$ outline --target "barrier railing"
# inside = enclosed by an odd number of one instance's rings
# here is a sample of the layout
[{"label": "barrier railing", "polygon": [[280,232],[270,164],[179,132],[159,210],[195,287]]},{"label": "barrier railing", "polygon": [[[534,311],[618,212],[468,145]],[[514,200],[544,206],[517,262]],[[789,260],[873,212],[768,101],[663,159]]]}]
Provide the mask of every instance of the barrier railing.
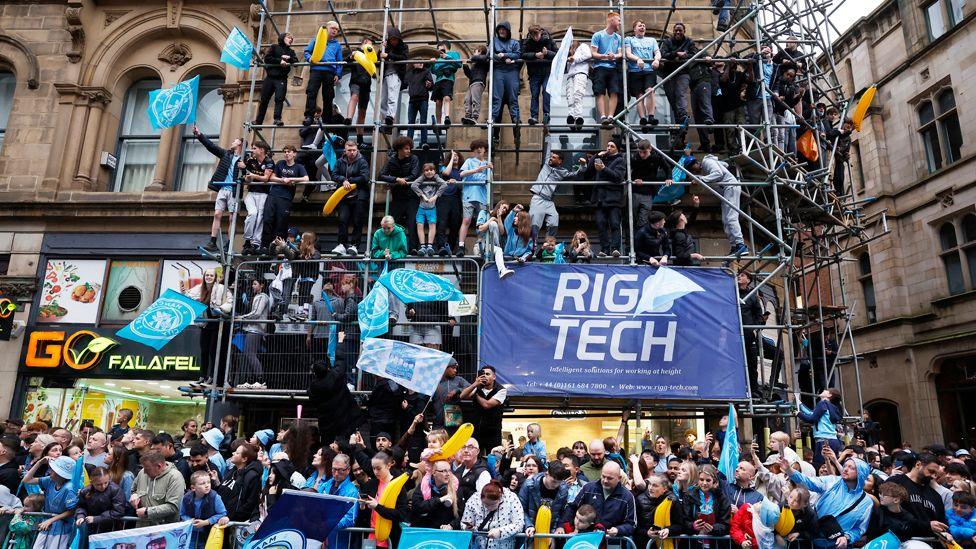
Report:
[{"label": "barrier railing", "polygon": [[[533,536],[529,537],[524,534],[519,534],[515,536],[516,540],[516,546],[525,549],[534,549],[533,542],[537,539],[545,539],[556,540],[556,544],[550,544],[550,547],[561,546],[560,540],[564,541],[573,537],[576,534],[546,534],[538,533]],[[631,537],[621,536],[605,536],[604,539],[607,549],[617,548],[624,549],[639,549],[634,541]]]}]

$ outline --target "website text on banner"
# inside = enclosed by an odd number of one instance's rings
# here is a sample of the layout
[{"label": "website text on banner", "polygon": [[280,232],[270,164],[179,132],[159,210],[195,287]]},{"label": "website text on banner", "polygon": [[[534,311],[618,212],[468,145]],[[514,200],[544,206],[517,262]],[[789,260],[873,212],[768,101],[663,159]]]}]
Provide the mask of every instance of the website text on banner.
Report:
[{"label": "website text on banner", "polygon": [[565,395],[664,398],[738,399],[747,397],[747,379],[737,295],[733,276],[719,269],[688,269],[595,265],[528,265],[520,267],[518,275],[500,280],[492,268],[483,273],[481,344],[481,364],[495,366],[499,378],[511,394],[560,396]]}]

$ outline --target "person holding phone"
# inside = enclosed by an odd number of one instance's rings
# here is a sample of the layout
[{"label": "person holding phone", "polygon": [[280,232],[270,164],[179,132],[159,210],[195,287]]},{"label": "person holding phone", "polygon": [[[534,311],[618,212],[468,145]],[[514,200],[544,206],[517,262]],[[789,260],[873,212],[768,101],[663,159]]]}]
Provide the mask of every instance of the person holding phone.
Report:
[{"label": "person holding phone", "polygon": [[496,371],[493,366],[487,365],[480,369],[474,382],[462,391],[460,396],[461,400],[470,400],[474,403],[473,423],[475,427],[474,437],[479,443],[481,448],[491,449],[501,443],[503,405],[507,397],[507,390],[496,382]]}]

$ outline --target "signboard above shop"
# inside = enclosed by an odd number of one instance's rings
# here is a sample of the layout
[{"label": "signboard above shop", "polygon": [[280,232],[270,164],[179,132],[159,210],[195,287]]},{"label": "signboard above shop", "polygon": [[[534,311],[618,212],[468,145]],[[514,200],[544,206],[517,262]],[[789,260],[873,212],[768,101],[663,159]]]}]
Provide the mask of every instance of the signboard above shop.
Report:
[{"label": "signboard above shop", "polygon": [[160,351],[139,343],[115,336],[117,328],[75,327],[44,327],[28,331],[25,349],[19,371],[35,376],[96,377],[116,378],[123,377],[146,379],[194,379],[202,377],[199,341],[199,329],[191,326],[174,338]]}]

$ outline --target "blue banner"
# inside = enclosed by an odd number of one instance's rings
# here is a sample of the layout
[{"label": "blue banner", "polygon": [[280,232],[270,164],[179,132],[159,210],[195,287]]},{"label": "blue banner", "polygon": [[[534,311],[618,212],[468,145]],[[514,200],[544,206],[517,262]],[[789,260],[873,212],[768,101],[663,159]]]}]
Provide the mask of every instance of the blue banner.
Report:
[{"label": "blue banner", "polygon": [[155,130],[183,124],[190,124],[196,122],[196,113],[198,101],[199,81],[199,75],[187,81],[180,82],[171,88],[151,91],[149,95],[149,105],[147,109],[148,119]]},{"label": "blue banner", "polygon": [[403,527],[398,548],[403,549],[468,549],[474,532],[468,531],[445,530],[426,528]]},{"label": "blue banner", "polygon": [[898,549],[901,544],[900,539],[890,531],[870,541],[862,547],[864,549]]},{"label": "blue banner", "polygon": [[253,46],[251,42],[244,33],[235,27],[228,36],[223,47],[221,54],[220,61],[227,64],[234,66],[242,70],[248,70],[253,52]]},{"label": "blue banner", "polygon": [[165,293],[161,296],[129,324],[116,332],[117,336],[150,346],[158,351],[187,327],[206,309],[207,305],[191,299],[168,288]]},{"label": "blue banner", "polygon": [[447,279],[438,275],[413,269],[403,268],[392,270],[379,277],[378,282],[387,288],[392,294],[405,303],[440,301],[460,301],[464,299],[463,294]]},{"label": "blue banner", "polygon": [[731,482],[734,479],[733,474],[740,460],[740,444],[737,429],[737,416],[736,411],[733,405],[729,403],[728,416],[728,423],[717,468],[725,476],[726,480]]},{"label": "blue banner", "polygon": [[747,378],[737,293],[733,275],[721,269],[657,268],[646,266],[528,264],[517,268],[515,275],[500,281],[493,265],[483,273],[480,338],[482,364],[496,366],[498,377],[512,395],[579,396],[613,396],[623,398],[718,399],[747,399]]},{"label": "blue banner", "polygon": [[356,499],[337,496],[292,490],[285,490],[270,510],[267,517],[247,543],[244,549],[277,549],[288,548],[297,549],[324,546],[329,536],[356,503]]},{"label": "blue banner", "polygon": [[364,338],[360,355],[357,365],[361,370],[392,380],[406,388],[425,395],[432,395],[442,377],[447,365],[452,358],[450,354],[413,344],[387,339]]},{"label": "blue banner", "polygon": [[191,549],[191,542],[192,525],[190,521],[123,530],[107,533],[88,536],[88,549],[111,549],[121,547],[132,549]]},{"label": "blue banner", "polygon": [[378,337],[386,334],[389,329],[389,320],[390,311],[388,290],[380,284],[375,284],[358,306],[358,322],[362,338]]},{"label": "blue banner", "polygon": [[587,533],[577,534],[567,540],[563,548],[566,549],[600,549],[604,536],[604,532],[591,532]]}]

